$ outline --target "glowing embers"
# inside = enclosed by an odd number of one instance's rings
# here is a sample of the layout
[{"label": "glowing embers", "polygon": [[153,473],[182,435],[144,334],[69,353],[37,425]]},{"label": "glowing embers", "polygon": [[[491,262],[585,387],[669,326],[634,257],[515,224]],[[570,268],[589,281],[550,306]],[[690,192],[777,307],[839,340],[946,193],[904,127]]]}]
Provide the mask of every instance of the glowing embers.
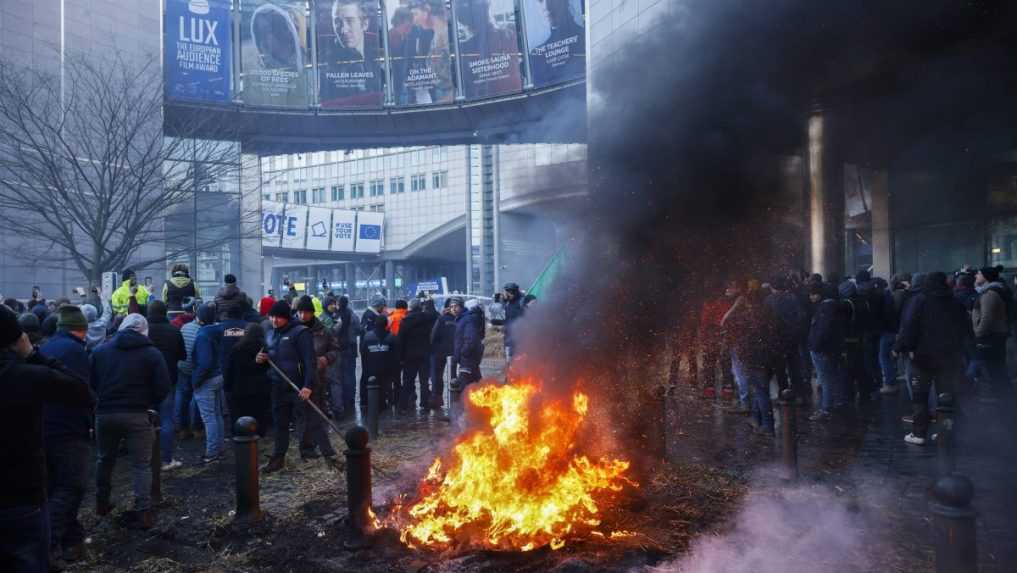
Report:
[{"label": "glowing embers", "polygon": [[571,538],[586,536],[607,539],[628,533],[595,531],[601,523],[601,505],[630,481],[624,475],[630,462],[614,459],[593,460],[577,451],[577,437],[588,411],[589,399],[585,393],[576,390],[568,401],[541,401],[538,384],[526,378],[507,385],[483,384],[467,393],[469,415],[478,421],[477,428],[461,437],[448,455],[435,460],[420,485],[417,500],[409,506],[395,508],[388,521],[400,531],[402,541],[409,546],[442,549],[461,546],[528,551],[546,545],[558,550]]}]

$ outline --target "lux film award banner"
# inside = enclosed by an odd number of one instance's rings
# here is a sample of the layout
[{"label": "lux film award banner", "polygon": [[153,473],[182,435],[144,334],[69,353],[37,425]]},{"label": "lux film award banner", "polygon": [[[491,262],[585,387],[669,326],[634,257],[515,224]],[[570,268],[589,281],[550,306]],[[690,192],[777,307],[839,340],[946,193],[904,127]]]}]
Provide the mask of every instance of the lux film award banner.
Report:
[{"label": "lux film award banner", "polygon": [[356,218],[357,212],[350,210],[333,210],[332,222],[331,249],[334,252],[354,252],[355,242],[354,236],[356,224]]},{"label": "lux film award banner", "polygon": [[262,219],[261,223],[262,237],[262,245],[266,247],[280,247],[281,239],[287,225],[287,220],[285,214],[285,204],[269,201],[262,201]]},{"label": "lux film award banner", "polygon": [[362,253],[379,253],[381,250],[381,246],[383,235],[383,228],[384,214],[382,213],[367,211],[358,211],[356,225],[356,247],[355,252]]},{"label": "lux film award banner", "polygon": [[219,102],[230,102],[230,67],[232,62],[230,16],[231,0],[166,0],[165,9],[164,59],[165,89],[167,98]]},{"label": "lux film award banner", "polygon": [[306,249],[311,250],[328,251],[330,244],[330,232],[332,224],[332,209],[317,207],[308,207]]},{"label": "lux film award banner", "polygon": [[286,226],[283,231],[282,236],[282,247],[287,248],[304,249],[305,245],[308,211],[308,207],[299,205],[287,204],[285,213],[286,221]]}]

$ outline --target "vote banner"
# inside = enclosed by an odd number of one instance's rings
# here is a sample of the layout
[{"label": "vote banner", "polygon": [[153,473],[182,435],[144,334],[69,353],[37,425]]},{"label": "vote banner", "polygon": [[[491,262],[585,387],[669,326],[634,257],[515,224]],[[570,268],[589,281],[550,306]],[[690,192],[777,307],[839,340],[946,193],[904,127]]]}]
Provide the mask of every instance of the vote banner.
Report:
[{"label": "vote banner", "polygon": [[319,91],[319,101],[322,108],[331,109],[381,107],[383,102],[383,50],[380,26],[380,2],[376,0],[319,0],[316,5],[316,23],[315,27]]},{"label": "vote banner", "polygon": [[282,240],[281,247],[288,248],[303,249],[305,246],[306,228],[308,213],[308,207],[297,205],[287,204],[285,214],[285,225],[282,232]]},{"label": "vote banner", "polygon": [[230,0],[166,0],[165,8],[164,61],[165,87],[166,97],[170,99],[229,102],[231,98],[231,59]]},{"label": "vote banner", "polygon": [[262,219],[261,223],[262,245],[266,247],[279,247],[281,243],[281,238],[287,224],[285,213],[285,204],[269,201],[262,201]]},{"label": "vote banner", "polygon": [[244,0],[241,10],[240,43],[242,97],[245,104],[290,107],[307,107],[309,100],[307,67],[312,63],[307,45],[308,27],[305,0]]},{"label": "vote banner", "polygon": [[355,242],[356,211],[348,210],[334,210],[332,216],[331,252],[354,252]]},{"label": "vote banner", "polygon": [[362,253],[380,253],[383,237],[383,227],[384,213],[368,211],[357,211],[356,232],[356,239],[355,252]]},{"label": "vote banner", "polygon": [[582,0],[522,0],[526,17],[529,65],[533,84],[537,87],[541,87],[580,78],[585,74],[586,57],[584,15]]},{"label": "vote banner", "polygon": [[473,100],[518,92],[522,91],[522,57],[516,19],[516,0],[453,0],[458,26],[458,33],[464,91],[467,98]]},{"label": "vote banner", "polygon": [[330,233],[332,225],[332,209],[316,207],[308,207],[306,249],[313,250],[328,251],[330,244]]}]

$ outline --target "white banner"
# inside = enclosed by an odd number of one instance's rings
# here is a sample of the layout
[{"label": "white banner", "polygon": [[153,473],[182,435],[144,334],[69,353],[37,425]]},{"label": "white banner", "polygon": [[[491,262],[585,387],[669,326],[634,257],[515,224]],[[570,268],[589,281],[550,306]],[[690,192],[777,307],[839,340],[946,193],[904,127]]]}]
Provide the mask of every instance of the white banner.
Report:
[{"label": "white banner", "polygon": [[356,211],[348,210],[334,210],[332,213],[331,250],[337,252],[354,252],[354,235],[356,224]]},{"label": "white banner", "polygon": [[263,246],[274,247],[280,246],[280,242],[283,230],[285,227],[284,204],[270,201],[262,201],[262,242]]},{"label": "white banner", "polygon": [[356,252],[361,253],[379,253],[381,249],[383,237],[383,227],[384,213],[368,211],[357,211],[356,238]]},{"label": "white banner", "polygon": [[320,250],[325,251],[329,250],[330,239],[332,220],[332,210],[326,208],[314,207],[308,207],[307,232],[306,249],[311,250]]},{"label": "white banner", "polygon": [[308,210],[307,206],[286,204],[285,225],[283,230],[281,247],[290,248],[303,249],[305,245],[305,233]]}]

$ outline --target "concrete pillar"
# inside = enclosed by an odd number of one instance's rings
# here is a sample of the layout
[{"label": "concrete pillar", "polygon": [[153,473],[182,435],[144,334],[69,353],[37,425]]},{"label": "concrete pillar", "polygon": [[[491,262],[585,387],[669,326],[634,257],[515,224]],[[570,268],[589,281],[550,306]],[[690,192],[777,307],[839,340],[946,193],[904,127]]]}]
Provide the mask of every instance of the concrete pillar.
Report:
[{"label": "concrete pillar", "polygon": [[386,290],[384,291],[390,305],[394,305],[396,294],[396,290],[394,282],[395,280],[395,265],[393,261],[387,259],[384,266],[384,273]]},{"label": "concrete pillar", "polygon": [[845,264],[844,254],[845,229],[844,165],[837,148],[835,126],[828,110],[816,109],[807,120],[809,206],[810,222],[809,242],[810,265],[812,270],[828,278],[832,273],[843,276]]},{"label": "concrete pillar", "polygon": [[890,195],[888,187],[888,173],[886,169],[872,170],[868,174],[871,192],[871,215],[874,276],[878,276],[888,279],[894,271],[892,256],[893,251],[890,214]]},{"label": "concrete pillar", "polygon": [[[241,164],[240,183],[240,226],[238,283],[255,302],[270,288],[264,282],[262,253],[261,220],[262,180],[260,157],[256,154],[242,153],[240,157]],[[192,266],[192,273],[196,271]]]}]

